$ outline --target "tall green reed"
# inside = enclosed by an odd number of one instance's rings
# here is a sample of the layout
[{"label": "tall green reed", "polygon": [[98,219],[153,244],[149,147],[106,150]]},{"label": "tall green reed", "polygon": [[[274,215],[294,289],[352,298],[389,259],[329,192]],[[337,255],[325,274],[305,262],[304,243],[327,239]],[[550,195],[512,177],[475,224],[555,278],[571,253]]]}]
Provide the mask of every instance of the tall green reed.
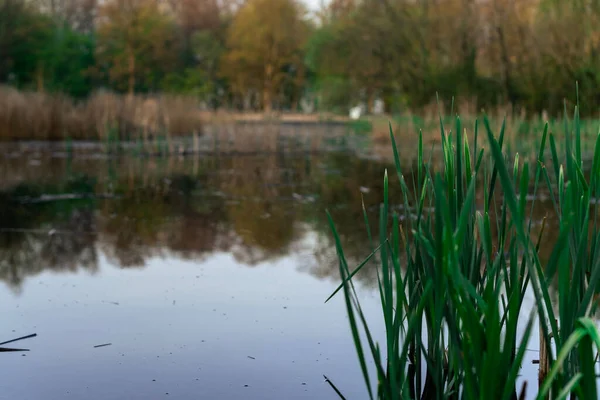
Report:
[{"label": "tall green reed", "polygon": [[[458,117],[455,121],[455,131],[447,130],[440,116],[440,129],[443,163],[442,171],[434,171],[431,162],[424,159],[423,136],[419,133],[416,171],[412,168],[408,180],[404,174],[391,127],[390,132],[397,179],[402,191],[404,216],[392,211],[388,197],[389,177],[384,173],[384,197],[379,212],[379,238],[376,244],[371,233],[368,213],[364,210],[365,226],[374,251],[357,267],[350,271],[333,219],[328,215],[336,246],[342,283],[332,295],[343,292],[357,355],[370,398],[391,399],[471,399],[480,398],[515,399],[524,396],[524,388],[516,384],[534,324],[538,323],[544,348],[548,356],[549,371],[545,371],[540,396],[550,394],[554,397],[571,392],[591,393],[596,390],[592,346],[598,334],[589,319],[595,309],[592,300],[600,276],[596,246],[600,240],[596,222],[595,202],[593,230],[589,233],[592,192],[597,198],[600,149],[598,139],[589,183],[584,179],[578,108],[574,115],[573,134],[566,128],[563,160],[559,160],[555,139],[545,125],[534,169],[516,155],[512,162],[503,151],[505,123],[496,139],[487,117],[483,120],[490,152],[487,157],[478,145],[479,125],[475,123],[472,149]],[[352,277],[367,265],[376,268],[385,335],[382,346],[376,341],[360,305]],[[532,231],[532,217],[540,182],[548,186],[559,221],[559,234],[546,265],[542,265],[538,253],[545,226],[535,235]],[[522,307],[528,286],[535,294],[535,312],[527,313]],[[551,300],[551,286],[556,277],[558,281],[558,314]],[[548,173],[545,161],[547,140],[550,145],[554,176]],[[377,385],[371,382],[367,361],[369,357],[375,366]],[[532,186],[534,200],[529,205],[527,199]],[[566,161],[566,174],[559,161]],[[478,200],[477,193],[483,193],[482,201]]]}]

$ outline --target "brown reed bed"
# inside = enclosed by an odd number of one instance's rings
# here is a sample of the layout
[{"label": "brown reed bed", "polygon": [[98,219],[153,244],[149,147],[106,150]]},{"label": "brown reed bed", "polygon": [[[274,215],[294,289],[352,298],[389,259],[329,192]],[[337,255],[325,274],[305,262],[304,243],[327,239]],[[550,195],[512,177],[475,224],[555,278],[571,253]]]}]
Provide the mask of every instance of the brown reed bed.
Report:
[{"label": "brown reed bed", "polygon": [[0,141],[27,140],[105,140],[109,138],[134,140],[142,138],[148,139],[158,135],[169,136],[190,135],[195,132],[201,132],[203,124],[196,100],[190,97],[166,95],[144,95],[126,96],[104,91],[98,91],[85,100],[77,101],[61,94],[26,91],[20,91],[10,87],[0,86]]}]

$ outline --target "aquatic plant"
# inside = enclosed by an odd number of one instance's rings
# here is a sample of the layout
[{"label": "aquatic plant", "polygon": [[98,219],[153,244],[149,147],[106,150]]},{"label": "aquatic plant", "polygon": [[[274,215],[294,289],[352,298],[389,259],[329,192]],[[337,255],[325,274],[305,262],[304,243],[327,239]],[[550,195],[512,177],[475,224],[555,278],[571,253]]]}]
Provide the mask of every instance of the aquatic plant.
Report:
[{"label": "aquatic plant", "polygon": [[[383,200],[379,212],[379,238],[373,237],[366,208],[364,214],[367,235],[373,250],[356,268],[351,269],[346,260],[341,239],[332,218],[328,216],[337,251],[342,282],[332,296],[339,292],[344,296],[355,348],[370,399],[513,399],[525,397],[527,382],[517,383],[534,327],[540,327],[539,398],[597,398],[595,358],[600,345],[600,335],[592,319],[597,306],[593,300],[600,278],[600,233],[597,225],[600,166],[600,138],[598,134],[591,167],[583,158],[578,105],[571,124],[565,112],[563,145],[559,154],[556,139],[545,124],[534,164],[516,154],[513,158],[504,148],[506,124],[496,136],[487,116],[483,118],[487,147],[481,148],[479,123],[475,122],[471,143],[457,116],[454,130],[448,129],[440,116],[439,122],[442,168],[437,171],[423,152],[423,134],[419,134],[417,163],[410,176],[404,176],[391,124],[389,131],[395,163],[396,177],[402,193],[400,213],[392,210],[389,195],[389,176],[385,170]],[[385,337],[383,343],[378,343],[360,305],[352,277],[364,268],[376,268]],[[543,261],[539,254],[539,246],[545,239],[546,220],[534,227],[532,216],[541,188],[547,188],[557,217],[559,234],[551,245],[551,257]],[[533,291],[536,306],[530,313],[523,307],[527,291]],[[373,383],[369,365],[372,361],[378,381]],[[343,387],[335,390],[343,398]],[[416,209],[416,219],[409,214]]]}]

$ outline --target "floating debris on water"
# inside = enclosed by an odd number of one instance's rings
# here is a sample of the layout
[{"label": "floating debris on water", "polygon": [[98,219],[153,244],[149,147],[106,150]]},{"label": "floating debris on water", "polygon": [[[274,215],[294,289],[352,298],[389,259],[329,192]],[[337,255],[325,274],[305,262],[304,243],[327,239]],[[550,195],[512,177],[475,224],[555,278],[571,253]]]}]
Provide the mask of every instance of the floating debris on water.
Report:
[{"label": "floating debris on water", "polygon": [[2,345],[14,342],[31,338],[35,337],[38,335],[35,333],[33,334],[32,334],[21,337],[3,342],[0,343],[0,345]]},{"label": "floating debris on water", "polygon": [[11,348],[0,347],[0,352],[25,352],[30,351],[29,349],[25,349]]},{"label": "floating debris on water", "polygon": [[[0,346],[3,345],[26,339],[32,338],[37,336],[36,332],[32,334],[21,337],[3,342],[0,343]],[[0,352],[22,352],[29,351],[29,349],[12,348],[0,347]]]}]

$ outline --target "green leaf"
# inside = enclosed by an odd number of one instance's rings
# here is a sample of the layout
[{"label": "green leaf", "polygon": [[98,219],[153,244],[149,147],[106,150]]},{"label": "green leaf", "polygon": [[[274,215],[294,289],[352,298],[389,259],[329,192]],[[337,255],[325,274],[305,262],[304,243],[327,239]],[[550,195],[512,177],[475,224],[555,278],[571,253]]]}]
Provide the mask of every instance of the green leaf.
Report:
[{"label": "green leaf", "polygon": [[348,273],[345,261],[344,253],[342,248],[340,239],[331,216],[329,212],[327,212],[328,221],[335,240],[337,250],[339,259],[339,265],[340,275],[344,283],[343,287],[346,307],[353,338],[364,380],[367,387],[370,399],[372,400],[373,398],[372,390],[362,344],[359,333],[355,315],[351,300],[351,292],[349,287],[349,283],[347,279]]}]

